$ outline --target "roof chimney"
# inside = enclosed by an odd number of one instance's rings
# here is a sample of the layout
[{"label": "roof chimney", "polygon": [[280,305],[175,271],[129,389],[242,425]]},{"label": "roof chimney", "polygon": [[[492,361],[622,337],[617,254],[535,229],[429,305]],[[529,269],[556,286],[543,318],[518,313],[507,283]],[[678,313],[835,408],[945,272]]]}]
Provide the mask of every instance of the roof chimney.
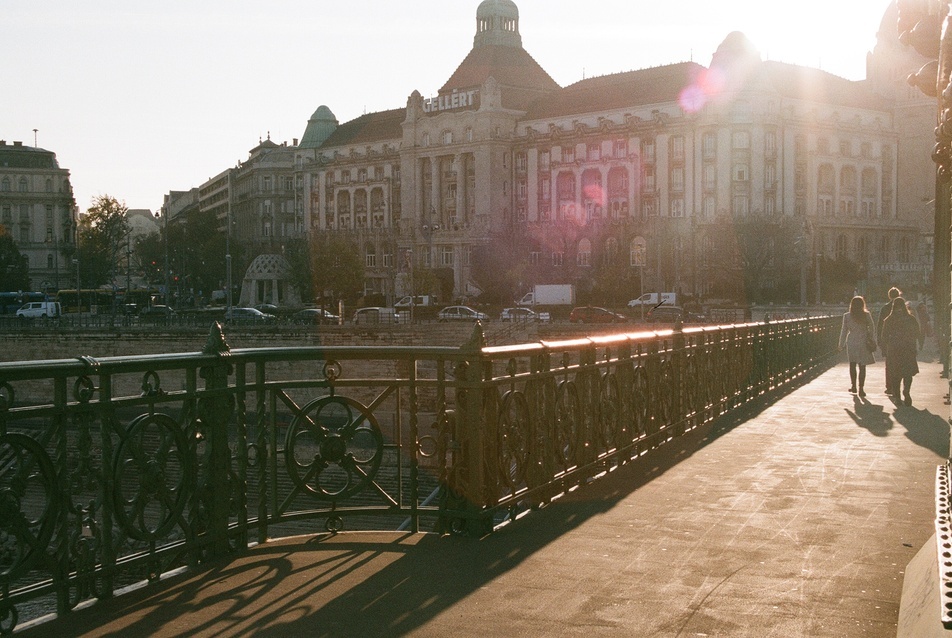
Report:
[{"label": "roof chimney", "polygon": [[14,141],[13,146],[18,147],[22,147],[23,145],[22,141]]}]

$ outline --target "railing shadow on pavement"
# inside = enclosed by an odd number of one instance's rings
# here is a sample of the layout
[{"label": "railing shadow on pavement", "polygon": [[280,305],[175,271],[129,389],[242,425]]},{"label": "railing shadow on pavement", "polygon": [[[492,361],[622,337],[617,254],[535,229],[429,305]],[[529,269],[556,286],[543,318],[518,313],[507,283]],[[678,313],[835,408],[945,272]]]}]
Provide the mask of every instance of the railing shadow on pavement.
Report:
[{"label": "railing shadow on pavement", "polygon": [[[68,621],[69,611],[86,599],[106,599],[123,586],[181,567],[204,568],[244,552],[250,541],[315,532],[314,522],[323,520],[326,532],[354,529],[423,531],[484,538],[469,546],[463,539],[424,537],[417,543],[436,554],[412,552],[421,562],[469,563],[476,571],[456,595],[519,561],[569,527],[611,505],[621,494],[598,497],[602,477],[637,471],[631,461],[647,455],[676,453],[682,443],[779,390],[801,382],[832,359],[839,327],[835,317],[622,334],[508,346],[486,347],[479,325],[463,347],[362,347],[229,349],[216,324],[202,353],[0,364],[0,528],[5,558],[0,567],[0,632],[10,633],[19,622],[19,608],[43,600]],[[561,515],[574,493],[584,494],[593,510]],[[420,591],[453,598],[446,584],[428,576]],[[393,586],[424,565],[394,567]],[[531,512],[533,535],[525,536],[526,525],[507,525]],[[347,601],[369,595],[360,588],[345,595]],[[366,592],[387,590],[378,583],[368,584]],[[510,555],[513,534],[522,549]]]},{"label": "railing shadow on pavement", "polygon": [[[117,623],[108,630],[132,636],[152,634],[158,628],[178,627],[187,617],[189,633],[208,635],[224,628],[237,635],[254,635],[260,638],[295,636],[324,637],[405,635],[424,626],[427,622],[522,564],[547,545],[618,505],[623,499],[722,436],[751,419],[778,400],[815,379],[826,368],[819,368],[662,446],[647,452],[637,463],[626,464],[542,508],[516,525],[506,526],[476,542],[459,536],[397,534],[390,540],[349,534],[308,536],[252,547],[247,557],[239,561],[221,560],[187,576],[173,577],[156,588],[140,589],[67,616],[36,625],[23,633],[24,638],[93,633],[104,623]],[[255,605],[259,598],[269,601],[266,605]]]}]

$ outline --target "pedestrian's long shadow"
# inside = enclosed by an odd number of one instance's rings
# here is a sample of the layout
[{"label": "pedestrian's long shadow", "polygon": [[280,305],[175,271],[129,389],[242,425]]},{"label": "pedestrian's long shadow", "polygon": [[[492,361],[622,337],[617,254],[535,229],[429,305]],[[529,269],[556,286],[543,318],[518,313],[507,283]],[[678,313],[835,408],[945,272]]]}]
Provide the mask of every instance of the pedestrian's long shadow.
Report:
[{"label": "pedestrian's long shadow", "polygon": [[418,535],[375,535],[366,540],[360,534],[305,537],[256,546],[237,560],[106,601],[28,630],[23,636],[122,636],[225,635],[267,637],[394,636],[410,633],[481,590],[572,529],[616,506],[623,498],[801,386],[815,379],[819,372],[673,440],[483,539]]},{"label": "pedestrian's long shadow", "polygon": [[948,420],[929,411],[917,409],[913,406],[900,406],[894,411],[893,418],[905,428],[907,438],[916,444],[932,451],[943,459],[948,459],[950,451],[950,430]]},{"label": "pedestrian's long shadow", "polygon": [[852,418],[857,425],[866,429],[872,434],[879,437],[886,437],[893,426],[892,418],[885,410],[883,405],[874,403],[856,396],[854,396],[854,406],[852,410],[846,409],[847,414]]}]

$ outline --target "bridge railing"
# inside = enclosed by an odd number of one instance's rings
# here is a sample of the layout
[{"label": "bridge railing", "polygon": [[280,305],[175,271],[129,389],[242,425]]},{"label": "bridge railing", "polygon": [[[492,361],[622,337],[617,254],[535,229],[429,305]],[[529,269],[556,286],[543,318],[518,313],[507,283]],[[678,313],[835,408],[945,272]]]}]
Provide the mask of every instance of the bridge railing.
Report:
[{"label": "bridge railing", "polygon": [[0,363],[0,633],[10,633],[23,617],[51,611],[64,613],[86,599],[109,597],[121,587],[216,558],[276,536],[346,529],[430,530],[481,535],[560,494],[825,363],[836,350],[839,323],[831,318],[626,334],[487,348],[479,326],[463,347],[379,346],[229,349],[217,324],[201,353]]}]

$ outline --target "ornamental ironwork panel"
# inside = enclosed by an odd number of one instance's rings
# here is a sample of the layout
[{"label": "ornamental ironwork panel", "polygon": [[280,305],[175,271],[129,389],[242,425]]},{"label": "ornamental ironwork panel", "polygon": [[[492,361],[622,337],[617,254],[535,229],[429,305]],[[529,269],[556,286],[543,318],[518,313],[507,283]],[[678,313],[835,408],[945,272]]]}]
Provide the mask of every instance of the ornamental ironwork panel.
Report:
[{"label": "ornamental ironwork panel", "polygon": [[109,597],[121,587],[240,552],[251,542],[289,534],[337,532],[344,529],[382,529],[482,535],[655,448],[830,361],[840,327],[834,318],[619,334],[488,348],[479,327],[462,347],[327,347],[230,349],[216,324],[200,353],[0,363],[0,633],[10,634],[21,621],[26,602],[32,613],[67,612],[85,599]]}]

